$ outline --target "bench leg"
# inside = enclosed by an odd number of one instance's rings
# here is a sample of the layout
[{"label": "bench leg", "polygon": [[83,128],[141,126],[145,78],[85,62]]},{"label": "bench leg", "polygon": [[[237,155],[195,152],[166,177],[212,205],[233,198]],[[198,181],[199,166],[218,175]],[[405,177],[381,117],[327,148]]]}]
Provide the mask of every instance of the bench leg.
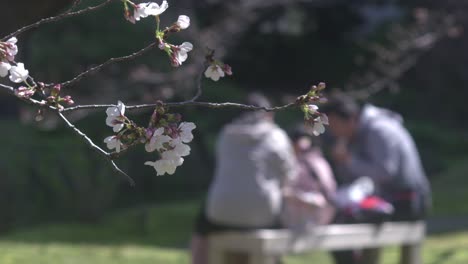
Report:
[{"label": "bench leg", "polygon": [[420,264],[422,263],[421,254],[421,244],[415,244],[411,245],[403,245],[401,248],[401,252],[400,263],[403,264]]},{"label": "bench leg", "polygon": [[378,264],[379,262],[380,252],[380,248],[366,248],[368,249],[363,249],[362,254],[362,263],[365,264]]},{"label": "bench leg", "polygon": [[224,251],[219,248],[215,247],[211,247],[209,251],[208,258],[208,264],[224,264],[225,262],[225,258]]},{"label": "bench leg", "polygon": [[248,264],[278,264],[279,258],[280,257],[269,255],[269,256],[261,254],[255,254],[250,256]]}]

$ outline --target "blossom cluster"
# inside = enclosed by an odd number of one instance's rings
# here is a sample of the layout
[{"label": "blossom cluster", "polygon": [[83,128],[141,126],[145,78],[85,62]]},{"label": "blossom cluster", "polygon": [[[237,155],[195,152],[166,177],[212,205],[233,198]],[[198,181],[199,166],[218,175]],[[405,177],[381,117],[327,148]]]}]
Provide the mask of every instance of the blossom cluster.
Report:
[{"label": "blossom cluster", "polygon": [[157,151],[160,155],[160,159],[154,161],[148,161],[144,164],[154,167],[158,175],[164,175],[165,173],[172,174],[175,172],[176,167],[181,166],[184,160],[183,157],[190,154],[190,147],[186,144],[192,141],[193,137],[192,130],[196,128],[195,124],[191,122],[182,122],[177,126],[172,126],[162,127],[155,129],[147,129],[149,139],[145,145],[145,151],[150,152]]},{"label": "blossom cluster", "polygon": [[[169,8],[169,3],[165,0],[160,4],[154,2],[150,2],[135,4],[129,0],[124,0],[124,17],[130,22],[134,24],[143,18],[150,17],[155,17],[157,22],[156,37],[159,49],[165,51],[169,58],[172,66],[177,67],[182,65],[187,60],[189,52],[193,50],[193,44],[189,42],[184,42],[178,46],[167,42],[167,35],[170,33],[174,33],[186,29],[190,26],[190,18],[185,15],[180,15],[175,23],[161,31],[159,23],[160,23],[159,16]],[[206,57],[209,65],[204,73],[205,77],[217,81],[226,75],[232,75],[232,71],[229,65],[213,59],[213,51]],[[129,9],[133,8],[133,12]]]},{"label": "blossom cluster", "polygon": [[306,123],[312,128],[312,133],[317,136],[325,132],[325,125],[329,125],[328,116],[324,113],[319,112],[319,107],[315,104],[311,103],[313,102],[323,100],[323,96],[319,93],[326,87],[325,83],[321,82],[317,86],[313,85],[310,90],[307,94],[298,98],[298,102],[303,106],[301,108],[304,114],[304,119]]},{"label": "blossom cluster", "polygon": [[29,70],[25,69],[24,64],[20,62],[16,63],[15,58],[18,52],[17,41],[17,37],[13,37],[4,42],[0,42],[0,77],[6,77],[9,73],[9,78],[11,82],[18,83],[25,82],[29,76]]},{"label": "blossom cluster", "polygon": [[36,83],[31,78],[32,84],[28,83],[28,78],[30,78],[29,71],[25,67],[23,63],[15,61],[15,57],[18,53],[17,38],[13,37],[4,42],[0,42],[0,77],[5,77],[9,74],[10,81],[17,83],[23,83],[27,86],[21,86],[14,90],[15,95],[24,99],[29,99],[39,90],[45,100],[40,101],[40,104],[54,106],[60,109],[63,109],[62,102],[70,105],[74,103],[71,96],[67,95],[63,97],[59,96],[61,85],[59,84],[53,86],[51,85],[46,89],[50,92],[46,93],[46,90],[45,84],[40,82]]},{"label": "blossom cluster", "polygon": [[211,51],[206,57],[206,59],[209,65],[207,69],[205,70],[204,74],[206,78],[210,78],[214,81],[218,81],[220,78],[225,76],[226,75],[232,75],[232,70],[230,66],[229,65],[222,62],[214,59],[214,51]]},{"label": "blossom cluster", "polygon": [[107,108],[106,112],[107,116],[106,120],[106,124],[111,127],[116,134],[105,138],[104,141],[109,149],[114,149],[117,153],[131,145],[144,142],[146,151],[151,153],[156,152],[159,158],[154,161],[148,161],[143,164],[151,166],[156,170],[157,175],[173,174],[178,166],[182,165],[184,161],[184,157],[190,154],[190,146],[186,144],[191,142],[193,138],[192,130],[196,128],[195,124],[191,122],[180,122],[180,115],[167,113],[164,108],[160,107],[156,108],[151,118],[148,128],[139,127],[130,120],[125,114],[125,106],[120,100],[116,106]]},{"label": "blossom cluster", "polygon": [[329,125],[328,119],[327,115],[318,111],[318,106],[314,104],[309,104],[306,111],[305,116],[306,123],[310,124],[312,127],[312,131],[315,136],[317,136],[324,133],[325,129],[324,125]]},{"label": "blossom cluster", "polygon": [[[124,14],[126,19],[130,22],[135,24],[135,23],[143,18],[150,17],[155,17],[157,23],[156,36],[155,36],[158,42],[158,47],[162,50],[166,52],[169,57],[172,66],[177,67],[187,60],[188,54],[193,48],[193,44],[189,42],[184,42],[180,45],[175,45],[167,42],[167,34],[177,32],[186,29],[190,26],[190,18],[185,15],[180,15],[175,23],[161,31],[160,26],[159,14],[160,15],[169,8],[169,3],[165,0],[160,4],[151,2],[136,4],[128,0],[123,0],[125,10]],[[130,11],[130,5],[133,9],[133,12]]]}]

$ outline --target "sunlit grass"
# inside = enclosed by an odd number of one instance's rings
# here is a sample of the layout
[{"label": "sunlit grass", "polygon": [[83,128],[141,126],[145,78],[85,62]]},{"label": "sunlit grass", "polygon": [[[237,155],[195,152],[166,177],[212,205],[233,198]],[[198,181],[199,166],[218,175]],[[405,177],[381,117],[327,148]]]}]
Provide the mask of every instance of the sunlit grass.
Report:
[{"label": "sunlit grass", "polygon": [[[145,264],[153,263],[176,264],[185,264],[189,263],[189,257],[187,249],[175,249],[152,246],[126,244],[114,245],[106,245],[79,243],[78,244],[66,242],[49,243],[33,242],[13,242],[5,239],[0,242],[0,263],[5,264],[79,264],[83,263],[92,264]],[[423,263],[434,264],[440,263],[447,264],[464,264],[468,263],[468,231],[458,233],[439,235],[429,237],[425,243],[423,249]],[[332,264],[331,257],[325,252],[313,252],[307,254],[288,256],[285,260],[285,264],[302,264],[311,263]],[[398,263],[399,252],[397,247],[385,248],[381,258],[383,264],[389,264]],[[42,235],[47,236],[47,232]]]},{"label": "sunlit grass", "polygon": [[[464,264],[468,263],[468,231],[439,235],[431,235],[425,242],[422,249],[423,255],[423,263],[432,264]],[[289,256],[285,259],[287,264],[301,264],[312,263],[329,264],[333,263],[330,256],[324,252],[314,252],[312,253],[293,256]],[[398,263],[400,251],[398,247],[389,247],[384,249],[381,258],[381,264],[393,264]]]},{"label": "sunlit grass", "polygon": [[136,264],[145,264],[164,263],[171,264],[188,263],[186,251],[182,250],[177,250],[164,248],[145,246],[126,245],[114,246],[106,246],[91,244],[48,243],[31,243],[9,242],[0,242],[0,263],[5,264],[80,264],[125,264],[129,263]]}]

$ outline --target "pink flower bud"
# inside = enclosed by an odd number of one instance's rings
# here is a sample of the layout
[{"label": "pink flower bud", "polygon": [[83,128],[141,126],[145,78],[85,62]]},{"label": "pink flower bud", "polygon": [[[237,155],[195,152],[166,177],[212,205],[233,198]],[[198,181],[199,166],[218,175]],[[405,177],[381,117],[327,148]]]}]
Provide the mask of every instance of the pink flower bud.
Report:
[{"label": "pink flower bud", "polygon": [[57,93],[60,92],[61,88],[61,85],[59,84],[55,84],[57,85],[54,85],[52,89],[55,91],[57,91]]},{"label": "pink flower bud", "polygon": [[147,128],[145,132],[145,135],[148,140],[151,138],[154,132],[154,129],[152,128]]},{"label": "pink flower bud", "polygon": [[58,98],[52,95],[51,95],[46,98],[47,102],[51,103],[55,102],[55,99]]},{"label": "pink flower bud", "polygon": [[66,96],[62,98],[63,101],[69,105],[75,104],[74,103],[74,102],[71,97],[70,95],[66,95]]},{"label": "pink flower bud", "polygon": [[27,99],[31,98],[34,94],[35,92],[36,91],[27,87],[22,86],[15,90],[15,95],[19,97],[20,98]]},{"label": "pink flower bud", "polygon": [[226,64],[224,64],[223,69],[224,72],[228,75],[232,75],[232,69],[230,65]]},{"label": "pink flower bud", "polygon": [[124,12],[124,16],[126,20],[133,24],[137,23],[136,22],[135,17],[134,18],[133,14],[131,14],[129,9],[127,7]]},{"label": "pink flower bud", "polygon": [[60,84],[56,84],[56,86],[55,84],[51,90],[51,96],[55,96],[55,97],[59,95],[61,89],[61,85]]},{"label": "pink flower bud", "polygon": [[320,91],[325,89],[326,88],[326,84],[324,82],[320,82],[318,85],[318,90]]}]

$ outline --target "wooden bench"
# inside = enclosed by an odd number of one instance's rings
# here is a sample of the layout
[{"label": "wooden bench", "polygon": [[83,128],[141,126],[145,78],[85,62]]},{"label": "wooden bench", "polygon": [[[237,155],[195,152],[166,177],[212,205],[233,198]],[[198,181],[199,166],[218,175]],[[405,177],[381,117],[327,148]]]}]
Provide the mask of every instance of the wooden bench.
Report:
[{"label": "wooden bench", "polygon": [[319,226],[309,230],[296,231],[286,230],[271,230],[267,229],[248,232],[229,232],[212,235],[209,240],[210,250],[209,258],[210,264],[274,264],[279,256],[316,250],[366,249],[362,252],[366,263],[378,263],[378,248],[390,245],[401,245],[401,264],[421,264],[421,245],[425,236],[425,224],[422,220],[413,222],[387,222],[380,224],[354,224]]}]

